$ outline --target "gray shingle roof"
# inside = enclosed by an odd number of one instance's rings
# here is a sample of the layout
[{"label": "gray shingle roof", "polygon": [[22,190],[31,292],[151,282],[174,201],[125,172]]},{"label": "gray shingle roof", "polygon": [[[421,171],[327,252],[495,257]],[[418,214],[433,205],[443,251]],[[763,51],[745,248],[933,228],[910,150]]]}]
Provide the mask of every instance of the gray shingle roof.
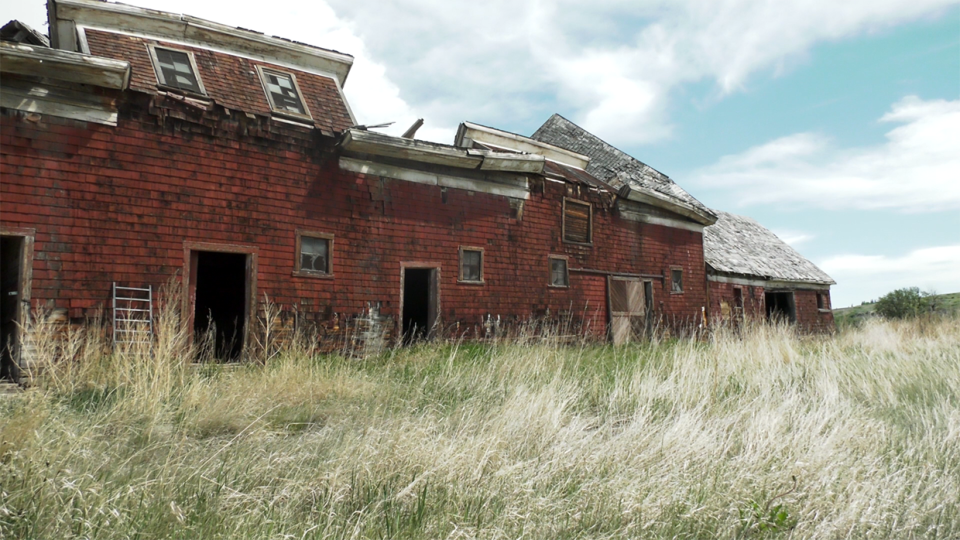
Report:
[{"label": "gray shingle roof", "polygon": [[836,282],[828,275],[771,232],[751,218],[720,211],[715,211],[719,218],[715,224],[705,228],[703,236],[705,262],[716,271],[772,280],[803,282],[832,285]]},{"label": "gray shingle roof", "polygon": [[648,190],[658,193],[692,208],[705,216],[714,217],[714,213],[665,175],[602,140],[558,114],[554,114],[532,135],[533,139],[573,151],[591,158],[586,171],[618,189],[626,185],[639,191]]}]

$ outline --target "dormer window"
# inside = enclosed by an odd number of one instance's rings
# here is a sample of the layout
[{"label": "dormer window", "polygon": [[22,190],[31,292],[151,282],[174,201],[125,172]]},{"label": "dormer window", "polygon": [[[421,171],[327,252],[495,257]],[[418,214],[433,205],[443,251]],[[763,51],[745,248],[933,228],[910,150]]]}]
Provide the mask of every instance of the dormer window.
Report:
[{"label": "dormer window", "polygon": [[311,115],[304,102],[294,75],[292,74],[258,66],[264,88],[270,105],[273,112],[293,116],[310,119]]},{"label": "dormer window", "polygon": [[195,60],[192,52],[184,51],[157,46],[150,44],[149,48],[159,84],[168,87],[196,94],[205,95],[205,91],[199,76]]}]

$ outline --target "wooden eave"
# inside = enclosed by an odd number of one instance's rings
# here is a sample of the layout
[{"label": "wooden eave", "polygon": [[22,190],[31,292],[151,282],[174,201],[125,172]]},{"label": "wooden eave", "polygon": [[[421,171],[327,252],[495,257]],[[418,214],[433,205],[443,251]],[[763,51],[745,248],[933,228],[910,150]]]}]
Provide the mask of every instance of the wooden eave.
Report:
[{"label": "wooden eave", "polygon": [[110,3],[97,0],[48,0],[50,31],[53,46],[59,48],[76,48],[75,37],[76,27],[80,26],[124,32],[243,54],[270,62],[298,67],[306,71],[328,74],[334,77],[342,87],[345,82],[354,61],[350,55],[265,35],[253,31],[228,26],[194,17],[116,3]]},{"label": "wooden eave", "polygon": [[717,220],[716,216],[701,211],[693,206],[684,204],[675,199],[660,194],[652,190],[639,190],[626,184],[620,191],[619,195],[623,198],[629,200],[648,204],[688,218],[702,225],[707,226],[714,224]]},{"label": "wooden eave", "polygon": [[129,62],[109,59],[78,53],[38,46],[0,42],[0,72],[26,76],[53,79],[66,82],[77,83],[117,90],[125,90],[129,85],[131,70]]},{"label": "wooden eave", "polygon": [[350,154],[362,154],[465,169],[536,174],[542,173],[544,161],[543,156],[524,154],[508,154],[483,150],[467,149],[416,140],[390,136],[359,129],[351,129],[346,131],[340,143],[341,149]]},{"label": "wooden eave", "polygon": [[589,162],[589,157],[545,143],[512,133],[469,122],[464,122],[459,125],[455,141],[455,146],[462,147],[470,147],[472,140],[525,153],[539,155],[557,162],[579,168],[584,170]]}]

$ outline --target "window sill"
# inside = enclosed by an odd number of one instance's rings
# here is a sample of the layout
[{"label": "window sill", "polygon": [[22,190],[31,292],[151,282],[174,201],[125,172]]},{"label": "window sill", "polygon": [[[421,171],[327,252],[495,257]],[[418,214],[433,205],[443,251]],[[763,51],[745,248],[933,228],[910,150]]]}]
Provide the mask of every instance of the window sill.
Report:
[{"label": "window sill", "polygon": [[293,277],[305,277],[321,279],[333,279],[335,274],[330,274],[298,270],[291,273]]},{"label": "window sill", "polygon": [[670,294],[673,295],[680,295],[684,294],[684,291],[680,290],[682,291],[670,291]]},{"label": "window sill", "polygon": [[561,241],[564,244],[577,246],[592,247],[593,247],[593,243],[591,242],[585,243],[581,242],[577,242],[571,241],[565,239]]},{"label": "window sill", "polygon": [[458,280],[457,282],[458,284],[469,285],[485,285],[485,281],[483,280],[475,281],[477,280]]},{"label": "window sill", "polygon": [[301,123],[309,124],[311,126],[315,125],[312,117],[307,115],[301,115],[285,111],[271,110],[272,115],[280,119]]},{"label": "window sill", "polygon": [[210,104],[214,102],[213,98],[205,94],[204,94],[182,89],[175,87],[162,84],[157,84],[157,88],[161,91],[180,96],[192,99],[201,100]]},{"label": "window sill", "polygon": [[832,313],[832,309],[828,309],[820,308],[818,310],[819,313]]},{"label": "window sill", "polygon": [[548,288],[553,289],[568,289],[570,288],[569,284],[567,285],[558,285],[548,284]]}]

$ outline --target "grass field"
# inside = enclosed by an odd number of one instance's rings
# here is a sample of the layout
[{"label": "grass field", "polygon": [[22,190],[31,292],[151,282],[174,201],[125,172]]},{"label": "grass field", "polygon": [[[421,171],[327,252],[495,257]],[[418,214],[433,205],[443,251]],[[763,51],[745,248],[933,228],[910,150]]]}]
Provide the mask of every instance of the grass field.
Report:
[{"label": "grass field", "polygon": [[753,327],[741,337],[721,332],[704,341],[665,341],[626,347],[559,345],[546,338],[530,344],[441,344],[397,350],[366,359],[310,355],[294,346],[263,365],[189,367],[180,335],[161,329],[156,353],[101,354],[95,338],[75,336],[68,351],[75,360],[47,371],[32,390],[0,400],[0,538],[487,538],[960,538],[960,318],[908,323],[871,322],[832,338],[799,338],[785,328]]},{"label": "grass field", "polygon": [[[851,325],[856,325],[876,315],[875,310],[876,302],[868,302],[860,305],[843,308],[838,308],[833,310],[836,322],[842,328]],[[935,310],[943,314],[956,316],[960,316],[960,293],[932,295],[929,299],[932,303]]]}]

